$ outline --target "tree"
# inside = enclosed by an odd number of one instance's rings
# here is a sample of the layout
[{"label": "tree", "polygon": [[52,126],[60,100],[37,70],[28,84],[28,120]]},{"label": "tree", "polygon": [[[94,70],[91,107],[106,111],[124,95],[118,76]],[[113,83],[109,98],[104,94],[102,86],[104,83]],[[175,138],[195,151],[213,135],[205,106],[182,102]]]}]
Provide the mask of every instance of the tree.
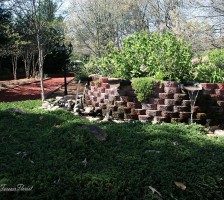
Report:
[{"label": "tree", "polygon": [[41,98],[43,102],[45,99],[43,79],[43,69],[44,59],[48,52],[53,49],[53,45],[63,36],[56,30],[57,23],[61,19],[54,17],[57,10],[59,1],[49,0],[10,0],[8,4],[15,15],[16,15],[15,20],[19,23],[20,27],[22,27],[21,31],[24,36],[26,36],[26,39],[30,40],[32,44],[35,44],[38,52],[38,61],[40,77],[41,87]]}]

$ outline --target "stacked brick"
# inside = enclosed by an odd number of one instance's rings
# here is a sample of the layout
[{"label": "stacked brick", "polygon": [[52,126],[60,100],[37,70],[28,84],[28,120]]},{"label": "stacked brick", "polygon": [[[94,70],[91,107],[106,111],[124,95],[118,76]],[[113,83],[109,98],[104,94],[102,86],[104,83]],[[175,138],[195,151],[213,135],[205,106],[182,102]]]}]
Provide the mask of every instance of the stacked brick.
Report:
[{"label": "stacked brick", "polygon": [[[191,115],[191,108],[190,106],[191,102],[187,93],[180,89],[178,82],[165,81],[154,86],[154,93],[143,103],[138,102],[135,91],[132,88],[130,83],[125,83],[118,79],[110,79],[103,77],[101,78],[93,78],[86,91],[85,100],[86,105],[95,107],[95,109],[101,112],[103,116],[110,115],[115,119],[132,119],[144,121],[169,122],[188,122]],[[203,90],[199,92],[199,96],[193,111],[194,113],[194,121],[200,123],[206,123],[206,119],[210,119],[215,117],[214,114],[223,120],[224,96],[224,84],[202,84]]]}]

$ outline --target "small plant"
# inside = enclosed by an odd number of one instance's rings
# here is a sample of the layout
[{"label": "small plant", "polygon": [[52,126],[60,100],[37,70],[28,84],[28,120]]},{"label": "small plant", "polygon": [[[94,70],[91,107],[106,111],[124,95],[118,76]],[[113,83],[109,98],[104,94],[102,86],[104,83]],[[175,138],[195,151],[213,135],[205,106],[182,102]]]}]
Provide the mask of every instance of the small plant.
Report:
[{"label": "small plant", "polygon": [[151,77],[145,77],[141,78],[133,78],[132,81],[132,86],[135,91],[136,91],[137,95],[137,99],[141,102],[147,99],[148,96],[149,98],[149,95],[153,93],[154,83],[155,85],[155,79]]}]

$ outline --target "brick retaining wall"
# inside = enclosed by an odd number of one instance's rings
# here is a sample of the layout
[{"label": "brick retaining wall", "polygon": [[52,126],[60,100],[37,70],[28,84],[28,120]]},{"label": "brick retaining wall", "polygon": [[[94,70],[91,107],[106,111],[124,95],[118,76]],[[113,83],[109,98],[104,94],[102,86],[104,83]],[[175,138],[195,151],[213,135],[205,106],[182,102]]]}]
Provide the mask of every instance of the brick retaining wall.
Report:
[{"label": "brick retaining wall", "polygon": [[[164,81],[162,83],[154,86],[154,93],[143,103],[138,102],[135,92],[131,86],[130,82],[126,82],[119,79],[98,78],[94,77],[87,88],[85,96],[85,102],[87,106],[93,106],[97,111],[102,113],[103,116],[110,115],[116,119],[130,119],[147,121],[166,122],[187,122],[190,117],[190,102],[188,94],[181,90],[178,82]],[[207,119],[211,119],[211,123],[216,124],[223,123],[224,117],[224,84],[218,84],[202,83],[203,90],[200,91],[194,109],[194,122],[205,124]]]}]

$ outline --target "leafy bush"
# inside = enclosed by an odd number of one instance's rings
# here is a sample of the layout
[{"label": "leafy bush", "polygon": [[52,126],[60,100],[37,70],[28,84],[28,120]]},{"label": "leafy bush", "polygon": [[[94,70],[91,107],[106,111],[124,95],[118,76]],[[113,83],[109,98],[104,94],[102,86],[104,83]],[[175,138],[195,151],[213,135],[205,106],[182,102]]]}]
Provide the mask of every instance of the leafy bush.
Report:
[{"label": "leafy bush", "polygon": [[126,79],[130,79],[134,77],[153,77],[157,79],[166,80],[188,80],[191,76],[191,69],[192,65],[191,62],[192,54],[190,45],[185,42],[183,38],[178,40],[172,33],[168,32],[164,34],[154,33],[135,33],[134,35],[128,36],[123,40],[122,45],[122,49],[119,51],[115,48],[113,43],[110,44],[108,48],[110,52],[102,59],[99,58],[92,62],[91,64],[96,66],[100,73],[105,76],[112,76],[121,78]]},{"label": "leafy bush", "polygon": [[195,67],[194,72],[194,80],[201,82],[208,82],[213,83],[224,82],[224,50],[220,49],[215,49],[208,52],[202,57],[193,59],[193,63]]},{"label": "leafy bush", "polygon": [[143,77],[141,78],[133,78],[132,81],[132,86],[135,91],[136,91],[138,100],[141,102],[145,100],[146,100],[147,97],[151,94],[152,94],[154,85],[155,83],[155,79],[150,77]]}]

